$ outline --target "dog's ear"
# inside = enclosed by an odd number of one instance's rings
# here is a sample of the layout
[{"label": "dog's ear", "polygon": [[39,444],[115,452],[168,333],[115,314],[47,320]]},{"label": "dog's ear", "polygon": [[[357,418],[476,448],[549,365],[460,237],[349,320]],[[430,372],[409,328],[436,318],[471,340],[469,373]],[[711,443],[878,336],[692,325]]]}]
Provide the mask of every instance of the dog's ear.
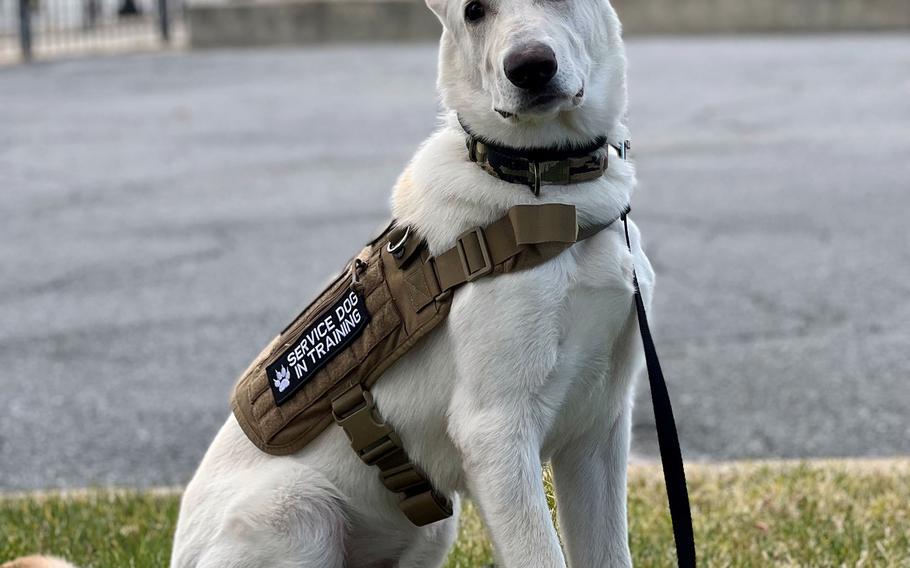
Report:
[{"label": "dog's ear", "polygon": [[435,14],[442,24],[445,27],[445,12],[446,0],[425,0],[427,7]]}]

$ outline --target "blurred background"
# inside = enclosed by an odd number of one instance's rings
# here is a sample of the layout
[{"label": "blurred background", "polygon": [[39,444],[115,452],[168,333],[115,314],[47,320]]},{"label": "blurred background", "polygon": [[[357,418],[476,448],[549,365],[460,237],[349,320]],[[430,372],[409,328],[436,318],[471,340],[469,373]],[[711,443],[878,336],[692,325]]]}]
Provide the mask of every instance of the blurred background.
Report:
[{"label": "blurred background", "polygon": [[[156,486],[186,483],[228,410],[229,388],[247,364],[389,216],[388,192],[411,154],[436,125],[435,71],[439,24],[419,0],[0,0],[0,491],[102,485]],[[696,460],[910,455],[910,236],[910,2],[902,0],[615,0],[629,41],[632,145],[640,180],[633,211],[658,274],[655,326],[687,459]],[[656,456],[649,402],[643,389],[635,422],[634,452],[641,461]]]}]

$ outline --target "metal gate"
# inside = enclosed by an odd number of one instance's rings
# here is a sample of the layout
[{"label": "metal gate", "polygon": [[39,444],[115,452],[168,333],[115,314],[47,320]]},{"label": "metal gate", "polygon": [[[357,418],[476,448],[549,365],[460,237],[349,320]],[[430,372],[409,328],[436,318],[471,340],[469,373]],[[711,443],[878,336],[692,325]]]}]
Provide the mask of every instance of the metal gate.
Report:
[{"label": "metal gate", "polygon": [[132,51],[152,48],[171,43],[175,35],[182,36],[182,26],[178,25],[183,6],[181,0],[0,0],[0,62],[82,54]]}]

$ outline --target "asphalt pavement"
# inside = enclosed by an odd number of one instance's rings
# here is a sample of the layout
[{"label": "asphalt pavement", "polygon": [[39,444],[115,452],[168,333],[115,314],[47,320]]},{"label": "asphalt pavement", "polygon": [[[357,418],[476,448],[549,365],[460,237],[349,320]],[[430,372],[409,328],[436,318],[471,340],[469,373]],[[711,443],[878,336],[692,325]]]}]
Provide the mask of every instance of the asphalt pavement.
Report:
[{"label": "asphalt pavement", "polygon": [[[436,124],[435,45],[411,45],[156,54],[0,68],[0,490],[97,485],[164,485],[185,483],[226,415],[231,384],[246,365],[388,216],[388,191],[407,159]],[[704,460],[910,455],[910,236],[910,37],[853,35],[808,37],[633,39],[629,46],[634,151],[641,181],[633,207],[658,277],[654,323],[687,458]],[[649,404],[643,389],[636,417],[634,449],[639,456],[655,455]]]}]

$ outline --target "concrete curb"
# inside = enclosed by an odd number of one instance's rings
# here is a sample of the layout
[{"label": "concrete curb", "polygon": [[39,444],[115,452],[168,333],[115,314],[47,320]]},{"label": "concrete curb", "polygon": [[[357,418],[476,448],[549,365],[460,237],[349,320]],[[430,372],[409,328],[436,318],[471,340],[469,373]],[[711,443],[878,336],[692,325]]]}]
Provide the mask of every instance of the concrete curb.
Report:
[{"label": "concrete curb", "polygon": [[[883,457],[879,458],[766,459],[731,461],[705,461],[687,460],[686,470],[697,474],[748,472],[768,467],[771,471],[781,471],[802,468],[857,474],[910,475],[910,457]],[[160,486],[143,488],[109,487],[88,487],[82,488],[0,492],[0,504],[22,500],[29,500],[39,502],[58,499],[69,501],[92,499],[107,499],[137,495],[169,498],[182,496],[185,487],[177,486]],[[636,457],[629,465],[629,473],[633,476],[651,476],[658,478],[662,476],[659,459],[653,458],[641,459]]]},{"label": "concrete curb", "polygon": [[225,47],[245,47],[271,45],[299,45],[327,43],[438,40],[442,26],[421,0],[308,0],[293,2],[259,3],[248,2],[223,5],[198,5],[187,8],[187,16],[190,32],[190,46],[196,48]]},{"label": "concrete curb", "polygon": [[[186,9],[191,47],[200,48],[278,45],[301,45],[340,42],[431,41],[438,39],[442,27],[421,0],[281,0],[270,2],[245,0],[227,3],[209,0],[205,3],[193,3]],[[910,30],[910,0],[613,0],[628,35],[649,34],[878,31]]]},{"label": "concrete curb", "polygon": [[905,0],[612,0],[623,22],[625,31],[630,34],[743,33],[879,31],[910,30],[910,2]]},{"label": "concrete curb", "polygon": [[58,499],[69,501],[92,499],[104,499],[122,497],[129,497],[138,494],[157,497],[179,497],[183,494],[184,488],[179,486],[167,486],[163,487],[129,488],[125,487],[93,487],[62,489],[55,489],[24,491],[15,491],[6,493],[0,492],[0,503],[21,500],[44,501]]}]

